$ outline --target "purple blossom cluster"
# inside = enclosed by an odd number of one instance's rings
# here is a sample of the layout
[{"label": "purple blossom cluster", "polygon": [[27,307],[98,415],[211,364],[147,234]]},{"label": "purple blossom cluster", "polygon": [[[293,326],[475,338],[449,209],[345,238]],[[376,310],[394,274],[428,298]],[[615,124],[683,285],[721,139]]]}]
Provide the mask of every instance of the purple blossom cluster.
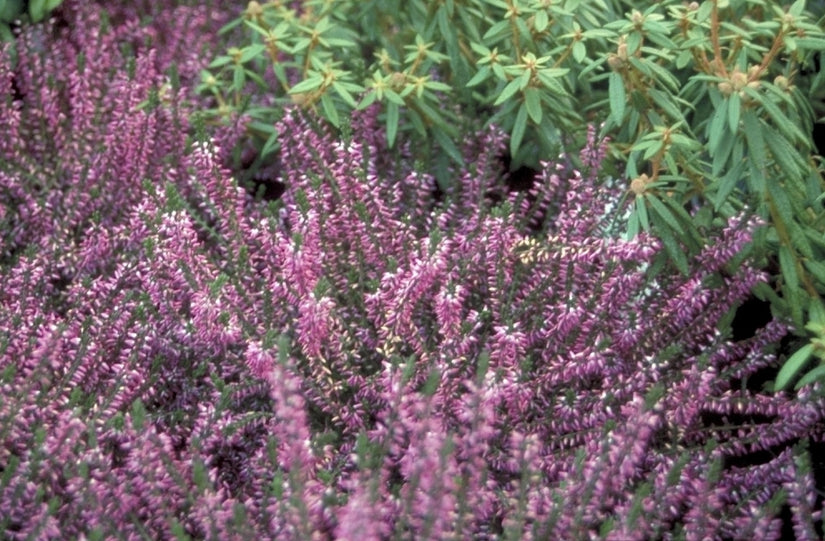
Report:
[{"label": "purple blossom cluster", "polygon": [[[390,163],[375,109],[352,118],[352,137],[345,142],[292,110],[282,118],[278,178],[287,188],[278,202],[261,201],[240,188],[225,166],[232,131],[196,136],[188,86],[198,66],[190,47],[206,46],[209,9],[178,6],[162,25],[140,25],[128,10],[113,14],[108,25],[82,3],[66,1],[67,27],[31,27],[19,37],[17,66],[0,53],[0,256],[0,531],[6,539],[688,539],[779,539],[785,511],[798,540],[821,536],[822,509],[805,444],[825,438],[825,399],[816,385],[793,396],[754,390],[747,380],[775,362],[772,349],[788,329],[774,321],[747,339],[732,343],[718,323],[764,276],[749,266],[725,267],[747,243],[758,221],[745,215],[731,221],[693,262],[689,274],[647,272],[662,248],[653,237],[624,239],[609,226],[621,194],[599,179],[605,148],[592,130],[578,171],[564,158],[545,165],[528,192],[509,191],[502,165],[506,137],[494,128],[468,135],[453,191],[440,195],[433,179],[403,159]],[[169,84],[163,74],[171,61],[181,62],[180,84]],[[170,49],[146,47],[162,37]]]}]

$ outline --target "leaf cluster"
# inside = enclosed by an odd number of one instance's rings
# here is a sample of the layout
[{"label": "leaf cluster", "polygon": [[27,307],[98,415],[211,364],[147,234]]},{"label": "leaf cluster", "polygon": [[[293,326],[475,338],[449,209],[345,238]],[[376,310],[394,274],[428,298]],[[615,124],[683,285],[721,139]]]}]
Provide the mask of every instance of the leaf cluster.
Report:
[{"label": "leaf cluster", "polygon": [[[420,156],[436,160],[435,176],[446,183],[448,165],[462,163],[456,142],[476,118],[496,124],[509,133],[513,167],[525,164],[537,167],[540,160],[556,155],[563,145],[582,132],[587,120],[580,114],[578,97],[593,94],[592,78],[599,69],[599,50],[606,53],[612,33],[602,27],[619,14],[608,0],[551,2],[546,1],[454,0],[440,2],[375,0],[367,1],[339,1],[307,0],[297,10],[284,1],[250,2],[243,15],[224,30],[239,32],[243,47],[234,47],[215,60],[204,74],[201,90],[215,95],[219,116],[242,111],[256,119],[253,128],[271,136],[262,125],[279,116],[279,107],[292,102],[314,111],[337,128],[352,110],[380,103],[388,142],[392,146],[402,132],[423,143],[435,142],[438,157]],[[264,92],[271,102],[262,109],[253,105],[249,93]],[[274,150],[264,142],[266,152]],[[450,160],[438,162],[440,156]]]},{"label": "leaf cluster", "polygon": [[768,223],[755,240],[753,248],[775,280],[756,289],[757,296],[770,300],[776,316],[790,319],[802,334],[809,311],[820,309],[825,286],[825,215],[823,211],[823,164],[816,154],[811,135],[817,116],[814,97],[825,88],[825,72],[816,64],[815,54],[825,49],[825,31],[806,16],[804,0],[783,8],[770,2],[733,1],[654,5],[644,11],[633,10],[625,19],[606,26],[620,35],[614,52],[608,55],[608,105],[611,112],[603,129],[614,135],[614,151],[626,165],[625,177],[631,179],[630,194],[635,200],[628,224],[630,235],[650,229],[661,238],[673,263],[684,271],[688,253],[699,248],[715,220],[750,208]]}]

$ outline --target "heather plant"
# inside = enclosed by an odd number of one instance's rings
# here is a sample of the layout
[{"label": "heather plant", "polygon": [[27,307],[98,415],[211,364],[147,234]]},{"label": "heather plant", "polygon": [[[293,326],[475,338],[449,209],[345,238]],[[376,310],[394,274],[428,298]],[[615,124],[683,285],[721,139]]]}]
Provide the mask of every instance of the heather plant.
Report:
[{"label": "heather plant", "polygon": [[[3,224],[0,311],[0,528],[5,538],[299,539],[482,538],[779,538],[787,527],[803,540],[822,533],[822,504],[807,447],[822,445],[825,407],[819,382],[801,389],[798,395],[767,393],[757,379],[777,361],[770,350],[788,328],[777,320],[737,343],[716,323],[766,276],[739,256],[760,223],[745,213],[718,226],[714,243],[689,262],[689,273],[646,273],[663,246],[650,234],[625,239],[616,219],[621,184],[601,182],[606,145],[591,128],[577,168],[569,158],[544,163],[529,191],[511,191],[503,161],[508,136],[494,127],[466,136],[452,189],[440,194],[433,176],[419,168],[410,143],[399,138],[400,159],[392,159],[376,106],[355,114],[346,140],[292,108],[277,124],[283,197],[273,202],[251,196],[224,168],[241,131],[211,132],[188,122],[191,65],[169,80],[149,37],[209,24],[198,6],[174,10],[178,17],[144,27],[123,11],[100,27],[96,10],[68,0],[63,29],[37,25],[22,32],[17,66],[0,56],[2,142],[0,176]],[[101,49],[114,52],[94,63],[82,59]]]},{"label": "heather plant", "polygon": [[277,157],[279,139],[273,123],[289,103],[311,111],[346,133],[350,111],[379,104],[381,122],[390,148],[401,133],[416,137],[415,155],[445,190],[454,179],[450,168],[463,162],[455,142],[480,123],[495,124],[510,134],[507,160],[512,170],[557,156],[560,148],[573,158],[584,137],[586,122],[598,123],[611,138],[612,176],[625,180],[632,208],[625,222],[628,236],[647,231],[661,239],[669,262],[686,274],[689,260],[710,240],[715,220],[731,218],[749,207],[769,224],[754,239],[761,266],[771,271],[771,279],[757,288],[756,295],[769,301],[776,316],[792,318],[796,332],[816,339],[825,288],[822,163],[811,143],[812,123],[824,113],[820,99],[825,89],[825,74],[813,56],[825,47],[821,3],[811,3],[812,15],[801,0],[784,7],[775,2],[675,2],[466,0],[445,2],[337,1],[295,1],[250,2],[243,14],[226,28],[235,43],[202,73],[201,91],[215,98],[212,118],[245,116],[259,152],[253,170]]}]

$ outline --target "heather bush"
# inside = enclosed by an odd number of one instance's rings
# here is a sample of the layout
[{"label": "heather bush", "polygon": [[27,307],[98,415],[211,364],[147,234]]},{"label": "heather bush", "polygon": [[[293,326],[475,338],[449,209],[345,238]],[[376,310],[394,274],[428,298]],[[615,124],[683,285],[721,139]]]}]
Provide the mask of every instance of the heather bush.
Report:
[{"label": "heather bush", "polygon": [[[167,80],[161,54],[145,44],[170,28],[137,25],[128,12],[112,13],[111,24],[99,26],[96,11],[67,0],[67,27],[34,26],[20,35],[17,67],[0,55],[2,143],[0,147],[0,201],[3,224],[0,311],[0,531],[8,539],[378,539],[779,538],[785,526],[802,539],[822,534],[822,505],[806,446],[822,443],[825,407],[819,382],[793,395],[765,393],[757,381],[776,362],[771,350],[788,328],[778,320],[736,343],[716,323],[766,277],[740,255],[760,222],[744,213],[717,227],[714,243],[689,262],[689,273],[647,274],[662,244],[647,234],[625,239],[619,226],[621,185],[603,181],[604,144],[592,128],[577,168],[568,157],[545,163],[527,192],[507,188],[506,134],[493,127],[466,136],[462,151],[468,166],[452,168],[453,188],[442,194],[432,176],[418,168],[410,140],[398,139],[399,159],[392,156],[375,107],[353,115],[349,138],[339,138],[296,109],[288,109],[277,126],[281,151],[276,173],[287,191],[276,201],[255,198],[224,169],[241,128],[210,133],[188,121],[191,63]],[[193,22],[211,26],[197,7],[181,7],[168,23],[182,37]]]}]

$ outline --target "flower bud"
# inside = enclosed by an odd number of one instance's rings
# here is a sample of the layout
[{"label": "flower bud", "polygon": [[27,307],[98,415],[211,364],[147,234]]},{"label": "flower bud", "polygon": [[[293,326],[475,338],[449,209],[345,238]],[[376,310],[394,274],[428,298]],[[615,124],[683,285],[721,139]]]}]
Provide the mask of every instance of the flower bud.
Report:
[{"label": "flower bud", "polygon": [[308,93],[303,92],[299,93],[291,94],[291,99],[292,103],[299,106],[303,106],[307,102],[309,98]]},{"label": "flower bud", "polygon": [[619,71],[624,65],[624,61],[615,54],[611,53],[608,57],[607,63],[613,71]]},{"label": "flower bud", "polygon": [[737,70],[732,73],[730,78],[732,86],[735,90],[739,90],[745,87],[748,83],[748,78],[746,74]]},{"label": "flower bud", "polygon": [[723,95],[728,96],[732,94],[733,90],[733,86],[727,81],[723,81],[717,84],[720,91]]},{"label": "flower bud", "polygon": [[787,91],[790,85],[789,81],[786,77],[782,75],[778,75],[774,80],[774,85],[784,91]]},{"label": "flower bud", "polygon": [[631,182],[630,186],[630,190],[637,195],[641,195],[645,191],[646,187],[650,182],[650,179],[647,174],[642,174],[638,177],[634,178]]},{"label": "flower bud", "polygon": [[390,86],[395,90],[401,89],[404,85],[406,81],[406,75],[402,72],[393,72],[390,78]]},{"label": "flower bud", "polygon": [[259,2],[251,0],[248,5],[245,11],[245,16],[249,19],[255,20],[259,18],[263,15],[263,9]]}]

